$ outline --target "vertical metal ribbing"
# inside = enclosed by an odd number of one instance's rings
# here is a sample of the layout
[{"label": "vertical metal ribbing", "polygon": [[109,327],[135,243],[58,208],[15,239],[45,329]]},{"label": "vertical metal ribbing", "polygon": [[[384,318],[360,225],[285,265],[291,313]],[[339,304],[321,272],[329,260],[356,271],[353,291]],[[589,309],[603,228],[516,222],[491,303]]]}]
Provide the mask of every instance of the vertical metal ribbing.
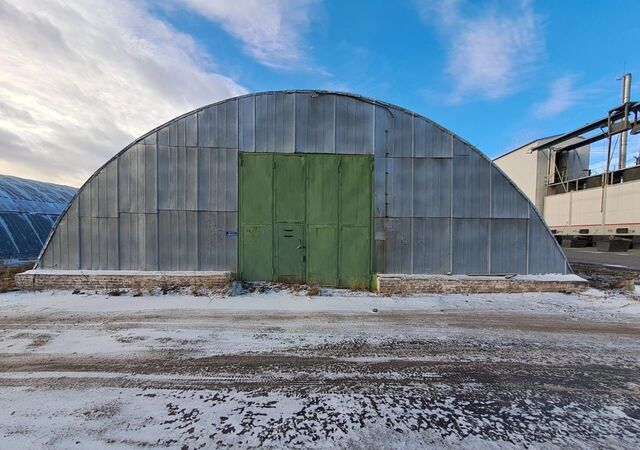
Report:
[{"label": "vertical metal ribbing", "polygon": [[489,193],[488,191],[489,199],[489,203],[488,207],[489,209],[488,214],[489,218],[488,225],[488,236],[487,259],[487,272],[490,273],[492,272],[491,266],[492,238],[491,240],[492,232],[492,224],[493,220],[492,207],[492,172],[491,161],[488,172],[489,184]]},{"label": "vertical metal ribbing", "polygon": [[414,198],[415,194],[414,187],[415,169],[414,165],[415,149],[415,115],[411,115],[411,190],[410,188],[411,195],[409,229],[409,237],[408,237],[410,248],[410,262],[409,266],[411,275],[414,273],[414,229],[413,231],[415,214],[414,213]]},{"label": "vertical metal ribbing", "polygon": [[[195,172],[195,221],[196,221],[195,228],[195,235],[196,243],[195,247],[196,251],[195,260],[195,264],[196,270],[201,270],[200,259],[200,233],[199,206],[198,202],[199,198],[199,191],[200,187],[199,183],[200,143],[200,131],[199,133],[200,121],[198,120],[198,111],[194,112],[196,124],[195,137],[196,137],[195,144],[196,153],[195,156],[195,161],[196,165]],[[239,130],[237,134],[238,144],[240,139]],[[239,116],[239,101],[238,106],[237,116]]]},{"label": "vertical metal ribbing", "polygon": [[[297,98],[298,94],[294,92],[293,97],[293,121],[292,125],[293,129],[293,152],[294,154],[298,152],[298,146],[296,133],[296,129],[297,111],[296,112],[297,104]],[[283,115],[284,113],[284,107],[283,109]],[[284,117],[283,119],[283,124],[284,122]]]},{"label": "vertical metal ribbing", "polygon": [[526,233],[526,273],[529,274],[530,272],[529,266],[530,244],[530,235],[531,213],[531,208],[528,204],[527,208],[528,212],[527,226]]},{"label": "vertical metal ribbing", "polygon": [[156,270],[160,270],[160,235],[159,212],[159,160],[159,134],[160,133],[156,132],[156,172],[156,232]]},{"label": "vertical metal ribbing", "polygon": [[449,236],[449,269],[450,267],[449,273],[453,275],[453,241],[454,237],[453,228],[453,197],[454,199],[453,190],[453,168],[455,161],[453,145],[453,135],[449,133],[450,141],[450,149],[452,161],[451,168],[451,172],[449,177],[450,189],[451,194],[450,197],[450,202],[449,225],[450,229]]}]

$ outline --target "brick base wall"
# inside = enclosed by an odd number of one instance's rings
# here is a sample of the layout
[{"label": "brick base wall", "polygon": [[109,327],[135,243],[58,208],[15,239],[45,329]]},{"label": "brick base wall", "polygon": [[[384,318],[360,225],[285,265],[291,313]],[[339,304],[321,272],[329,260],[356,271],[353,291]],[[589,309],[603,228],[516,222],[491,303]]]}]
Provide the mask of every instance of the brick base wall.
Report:
[{"label": "brick base wall", "polygon": [[514,278],[485,276],[479,277],[474,276],[404,275],[390,275],[382,274],[377,276],[377,289],[380,294],[387,295],[432,294],[464,294],[487,293],[513,293],[536,292],[564,292],[569,293],[585,291],[588,287],[587,281],[575,275],[560,276],[551,278],[543,276],[537,277],[512,277]]},{"label": "brick base wall", "polygon": [[138,289],[144,291],[148,291],[156,288],[165,289],[172,289],[184,287],[210,289],[223,289],[229,286],[232,276],[230,272],[152,272],[110,271],[78,271],[31,270],[18,274],[15,278],[17,288],[25,290],[71,290],[75,289],[94,290]]}]

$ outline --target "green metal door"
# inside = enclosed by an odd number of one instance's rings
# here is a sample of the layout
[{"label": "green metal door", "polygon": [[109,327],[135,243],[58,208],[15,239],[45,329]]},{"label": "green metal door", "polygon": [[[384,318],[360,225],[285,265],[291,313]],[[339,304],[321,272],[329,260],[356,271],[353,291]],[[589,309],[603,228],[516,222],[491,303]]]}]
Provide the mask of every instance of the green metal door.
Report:
[{"label": "green metal door", "polygon": [[304,282],[305,247],[304,232],[306,191],[305,159],[304,155],[275,155],[274,172],[275,224],[277,232],[275,240],[276,244],[276,280],[286,282]]},{"label": "green metal door", "polygon": [[273,264],[274,257],[273,248],[273,154],[250,154],[240,153],[239,158],[240,168],[239,172],[240,234],[239,242],[240,266],[240,277],[245,280],[273,280]]},{"label": "green metal door", "polygon": [[338,264],[339,234],[338,230],[339,218],[339,157],[335,155],[307,155],[308,172],[307,229],[307,255],[308,259],[307,270],[307,279],[309,283],[316,283],[321,285],[334,286],[339,285]]},{"label": "green metal door", "polygon": [[339,284],[346,287],[357,288],[365,288],[369,286],[371,273],[371,244],[372,198],[372,176],[373,162],[371,158],[366,156],[350,156],[342,155],[340,162],[340,193],[339,197],[340,207],[340,240],[339,259],[340,275]]},{"label": "green metal door", "polygon": [[297,223],[277,223],[277,235],[276,239],[277,245],[277,280],[283,282],[304,282],[304,253],[303,224]]},{"label": "green metal door", "polygon": [[371,270],[372,157],[365,155],[345,155],[309,154],[305,155],[242,153],[240,160],[240,277],[247,280],[279,280],[289,282],[305,282],[331,286],[364,287],[369,285]]}]

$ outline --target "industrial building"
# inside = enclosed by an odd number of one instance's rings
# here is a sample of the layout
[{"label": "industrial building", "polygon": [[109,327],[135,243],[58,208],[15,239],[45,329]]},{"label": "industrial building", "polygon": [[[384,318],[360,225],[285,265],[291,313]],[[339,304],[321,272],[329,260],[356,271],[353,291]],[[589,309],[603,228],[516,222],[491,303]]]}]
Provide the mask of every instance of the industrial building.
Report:
[{"label": "industrial building", "polygon": [[72,198],[77,189],[71,187],[41,182],[4,175],[0,175],[0,262],[27,261],[35,260],[40,253],[55,222]]},{"label": "industrial building", "polygon": [[272,280],[313,283],[331,286],[369,286],[373,274],[524,274],[571,273],[565,256],[536,209],[510,179],[479,150],[441,126],[410,111],[383,102],[349,94],[320,91],[285,91],[254,94],[225,100],[185,114],[140,137],[97,170],[78,191],[52,233],[38,263],[37,270],[132,271],[227,271],[244,280]]},{"label": "industrial building", "polygon": [[[630,101],[631,75],[623,77],[623,104],[610,111],[607,117],[565,134],[536,140],[496,158],[494,162],[513,180],[539,210],[552,231],[564,245],[578,246],[597,245],[603,250],[626,250],[633,245],[640,246],[640,141],[639,103]],[[592,145],[602,140],[602,158],[592,158]],[[583,135],[596,130],[596,135],[587,137]]]}]

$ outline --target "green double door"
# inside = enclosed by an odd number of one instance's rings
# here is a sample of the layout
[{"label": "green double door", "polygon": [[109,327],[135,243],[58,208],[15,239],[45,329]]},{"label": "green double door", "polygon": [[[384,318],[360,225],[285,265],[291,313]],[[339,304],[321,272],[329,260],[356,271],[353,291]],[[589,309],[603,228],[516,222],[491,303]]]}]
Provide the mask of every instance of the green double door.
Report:
[{"label": "green double door", "polygon": [[239,219],[240,223],[239,256],[240,277],[245,280],[266,280],[315,283],[328,286],[365,287],[369,285],[371,273],[372,213],[372,158],[366,155],[281,154],[261,153],[241,153],[239,160]]}]

